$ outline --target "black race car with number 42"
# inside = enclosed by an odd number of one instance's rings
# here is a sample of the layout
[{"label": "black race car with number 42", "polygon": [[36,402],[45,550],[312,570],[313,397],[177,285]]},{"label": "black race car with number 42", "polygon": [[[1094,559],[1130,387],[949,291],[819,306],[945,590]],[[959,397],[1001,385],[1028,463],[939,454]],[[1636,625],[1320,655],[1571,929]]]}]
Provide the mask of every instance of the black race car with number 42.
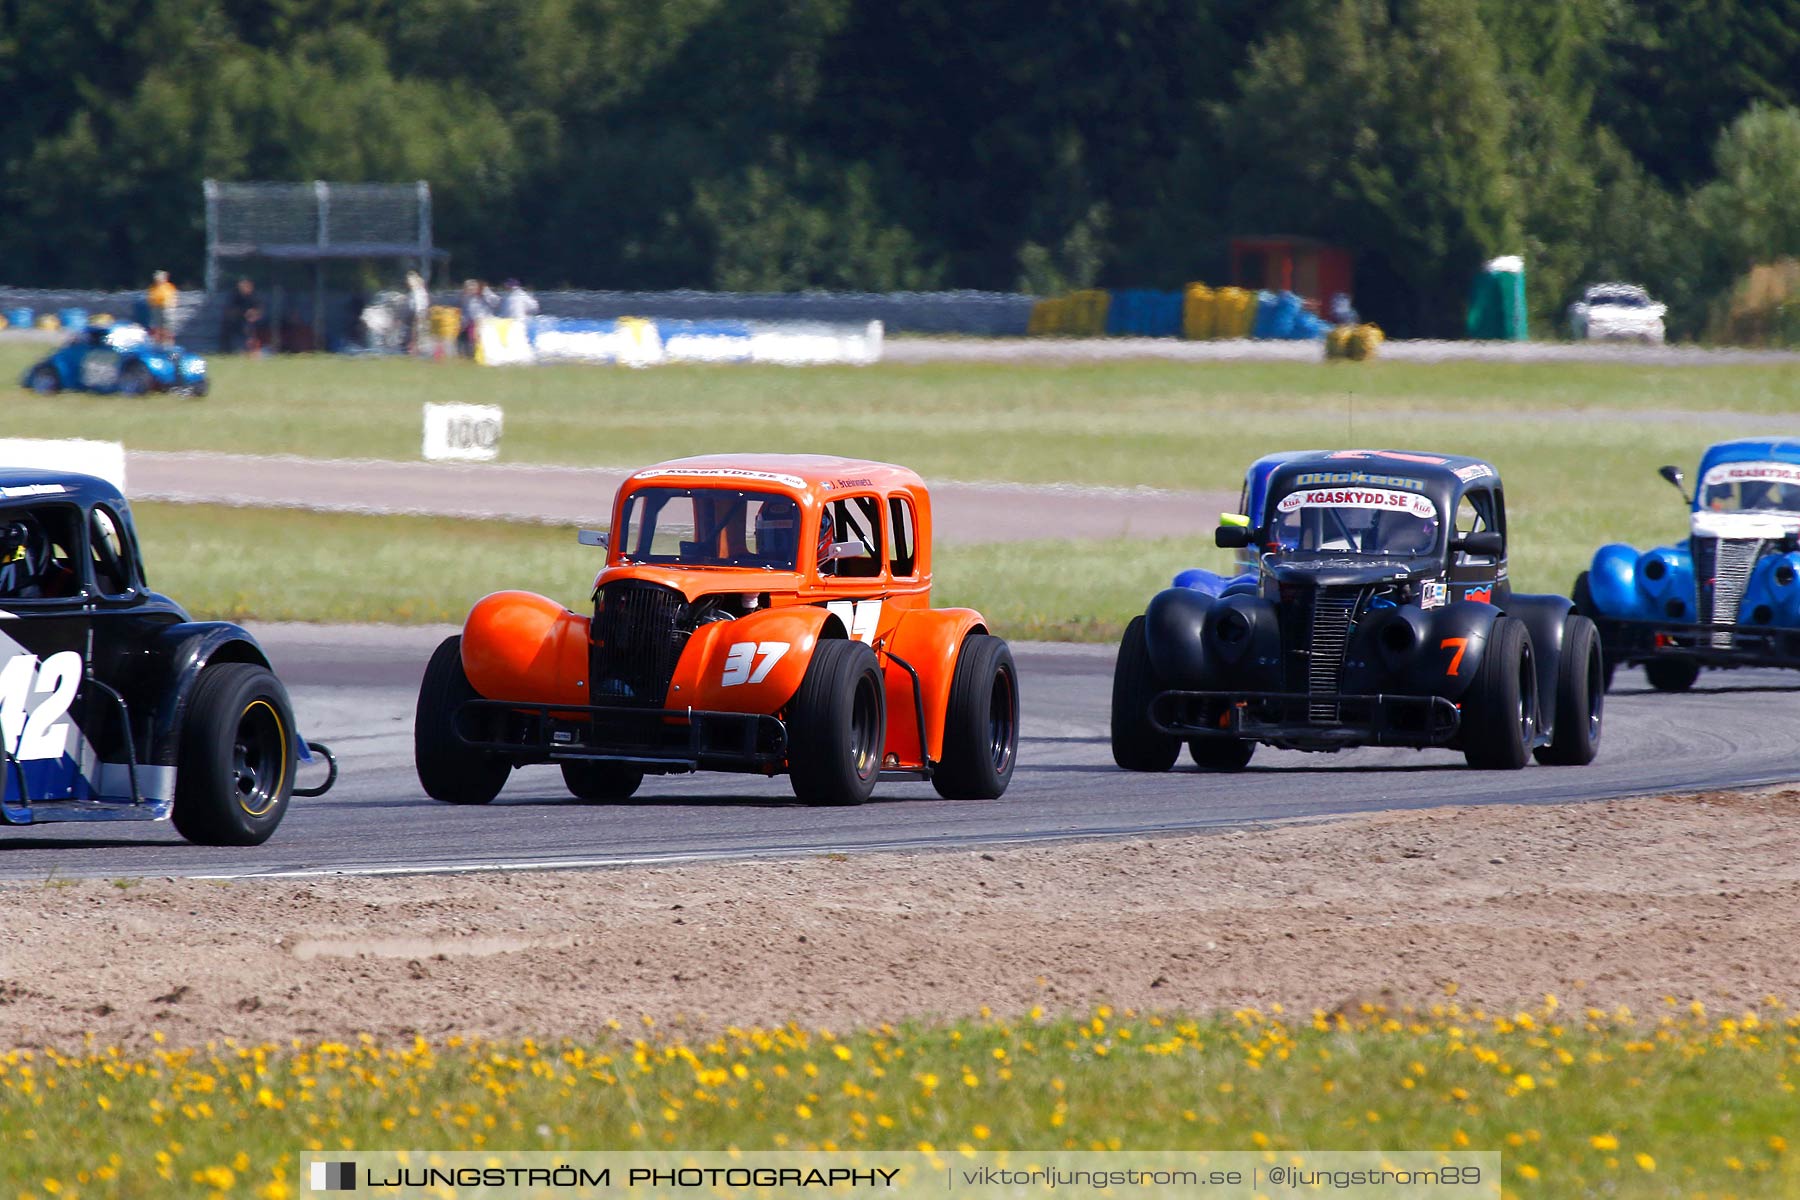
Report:
[{"label": "black race car with number 42", "polygon": [[1506,520],[1501,479],[1491,463],[1449,454],[1353,450],[1305,455],[1279,464],[1270,479],[1260,527],[1242,515],[1227,515],[1215,538],[1220,547],[1259,549],[1256,589],[1220,595],[1177,586],[1163,591],[1127,627],[1119,650],[1112,697],[1111,740],[1116,763],[1127,770],[1162,771],[1172,768],[1184,742],[1201,768],[1230,771],[1246,766],[1259,742],[1283,749],[1330,751],[1364,745],[1457,748],[1474,768],[1515,769],[1529,761],[1580,766],[1593,760],[1601,735],[1605,674],[1595,626],[1562,596],[1515,594],[1508,581]]},{"label": "black race car with number 42", "polygon": [[[335,779],[336,766],[327,748],[300,738],[286,692],[252,635],[232,623],[193,621],[174,601],[149,589],[129,508],[117,488],[98,477],[0,466],[0,824],[169,820],[188,841],[213,845],[262,844],[279,825],[292,795],[321,795]],[[322,756],[328,775],[318,787],[295,787],[298,765],[316,762]]]}]

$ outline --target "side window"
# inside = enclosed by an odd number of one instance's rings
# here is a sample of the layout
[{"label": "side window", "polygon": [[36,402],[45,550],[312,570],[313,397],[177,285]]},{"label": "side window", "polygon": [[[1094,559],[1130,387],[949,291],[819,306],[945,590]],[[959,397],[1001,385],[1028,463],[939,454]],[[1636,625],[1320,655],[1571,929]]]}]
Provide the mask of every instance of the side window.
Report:
[{"label": "side window", "polygon": [[825,507],[820,537],[820,571],[822,575],[844,578],[873,578],[881,575],[883,564],[881,538],[882,525],[879,499],[872,496],[855,496],[830,502]]},{"label": "side window", "polygon": [[[1471,491],[1465,494],[1458,506],[1455,526],[1457,534],[1464,534],[1499,530],[1497,505],[1494,493],[1484,489]],[[1498,557],[1485,555],[1471,555],[1465,552],[1458,552],[1456,559],[1458,564],[1479,565],[1492,565],[1498,562]]]},{"label": "side window", "polygon": [[891,573],[896,579],[915,576],[917,563],[913,507],[909,498],[895,494],[889,499],[891,535],[893,539],[891,563]]},{"label": "side window", "polygon": [[121,596],[131,593],[135,583],[131,552],[125,540],[122,523],[116,514],[104,506],[96,506],[92,512],[90,528],[90,550],[95,580],[100,594],[108,596]]},{"label": "side window", "polygon": [[0,600],[45,600],[73,597],[81,593],[80,565],[75,556],[80,531],[78,510],[66,504],[20,508],[0,511]]}]

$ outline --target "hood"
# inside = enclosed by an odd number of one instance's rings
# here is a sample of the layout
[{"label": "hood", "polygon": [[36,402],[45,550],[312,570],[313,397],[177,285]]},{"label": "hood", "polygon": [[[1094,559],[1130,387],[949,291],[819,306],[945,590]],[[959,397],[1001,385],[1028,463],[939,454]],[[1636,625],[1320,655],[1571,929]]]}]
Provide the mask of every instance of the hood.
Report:
[{"label": "hood", "polygon": [[608,583],[634,580],[657,584],[678,591],[689,603],[702,596],[726,593],[793,593],[801,587],[801,578],[797,573],[733,568],[716,569],[638,564],[607,565],[596,577],[595,588]]},{"label": "hood", "polygon": [[1691,515],[1691,531],[1694,536],[1728,539],[1777,540],[1800,529],[1800,515],[1750,511],[1732,512],[1718,512],[1699,510]]},{"label": "hood", "polygon": [[1315,587],[1355,587],[1433,577],[1441,572],[1437,561],[1338,554],[1312,556],[1291,556],[1265,559],[1265,565],[1277,583]]}]

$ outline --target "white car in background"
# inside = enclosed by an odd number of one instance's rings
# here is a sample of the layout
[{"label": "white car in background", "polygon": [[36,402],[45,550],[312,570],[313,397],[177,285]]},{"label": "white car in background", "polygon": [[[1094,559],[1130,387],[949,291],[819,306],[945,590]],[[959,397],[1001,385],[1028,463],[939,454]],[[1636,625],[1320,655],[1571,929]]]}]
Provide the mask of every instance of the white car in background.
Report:
[{"label": "white car in background", "polygon": [[1588,286],[1580,300],[1570,306],[1568,315],[1572,336],[1578,340],[1627,340],[1659,345],[1664,343],[1666,305],[1653,301],[1642,286],[1623,283],[1600,283]]}]

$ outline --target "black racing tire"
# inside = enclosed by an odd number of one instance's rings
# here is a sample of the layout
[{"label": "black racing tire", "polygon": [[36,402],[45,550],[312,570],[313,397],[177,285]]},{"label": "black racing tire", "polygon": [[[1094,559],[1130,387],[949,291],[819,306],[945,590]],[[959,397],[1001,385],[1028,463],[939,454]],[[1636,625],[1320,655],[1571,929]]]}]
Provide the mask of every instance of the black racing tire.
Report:
[{"label": "black racing tire", "polygon": [[1463,749],[1468,765],[1480,769],[1519,770],[1530,760],[1537,715],[1536,672],[1531,639],[1522,620],[1504,615],[1497,617],[1488,637],[1478,672],[1463,703]]},{"label": "black racing tire", "polygon": [[1148,772],[1165,772],[1171,769],[1180,753],[1182,743],[1179,738],[1159,732],[1149,722],[1149,703],[1164,687],[1151,660],[1144,631],[1145,619],[1140,615],[1129,622],[1121,640],[1113,678],[1111,710],[1111,746],[1115,763],[1124,770]]},{"label": "black racing tire", "polygon": [[118,390],[121,394],[135,396],[147,395],[154,390],[154,380],[147,367],[140,362],[132,361],[125,364],[120,371],[118,382]]},{"label": "black racing tire", "polygon": [[1255,741],[1244,739],[1209,738],[1192,738],[1188,743],[1189,754],[1195,766],[1203,770],[1225,772],[1233,772],[1245,769],[1258,747]]},{"label": "black racing tire", "polygon": [[956,800],[998,799],[1007,790],[1016,760],[1019,731],[1019,698],[1017,673],[1009,647],[1003,639],[983,634],[970,634],[960,648],[945,713],[943,756],[931,779],[941,798]]},{"label": "black racing tire", "polygon": [[297,740],[290,701],[282,684],[265,666],[243,663],[222,663],[205,668],[197,680],[182,723],[172,823],[187,841],[202,845],[249,846],[266,842],[281,822],[291,797],[297,763]]},{"label": "black racing tire", "polygon": [[432,654],[422,680],[415,712],[414,741],[415,768],[423,789],[433,799],[450,804],[475,805],[490,803],[500,792],[511,772],[510,762],[500,756],[468,746],[456,734],[453,722],[455,711],[466,701],[481,698],[466,677],[460,655],[461,636],[447,637]]},{"label": "black racing tire", "polygon": [[619,802],[630,798],[636,793],[645,776],[642,770],[623,763],[579,760],[572,760],[561,763],[561,771],[565,785],[573,797],[590,802]]},{"label": "black racing tire", "polygon": [[1594,761],[1601,739],[1606,678],[1602,647],[1593,621],[1578,613],[1571,613],[1565,620],[1561,657],[1558,667],[1556,711],[1551,744],[1533,749],[1534,756],[1540,764],[1580,766]]},{"label": "black racing tire", "polygon": [[186,386],[185,394],[191,398],[197,399],[204,398],[209,394],[209,378],[203,377]]},{"label": "black racing tire", "polygon": [[881,669],[873,649],[859,641],[828,639],[817,642],[797,693],[787,711],[789,778],[796,797],[804,804],[842,806],[867,802],[879,777],[884,752],[886,728],[885,693]]},{"label": "black racing tire", "polygon": [[28,377],[27,386],[34,392],[40,395],[54,395],[62,390],[61,380],[55,369],[46,362],[33,368]]},{"label": "black racing tire", "polygon": [[[1583,571],[1577,576],[1571,591],[1574,611],[1594,622],[1597,628],[1600,615],[1592,598],[1589,572]],[[1618,663],[1616,655],[1601,641],[1603,684],[1605,690],[1611,691]]]},{"label": "black racing tire", "polygon": [[1687,691],[1695,684],[1700,672],[1700,666],[1695,660],[1676,656],[1658,656],[1645,661],[1645,673],[1649,683],[1657,691],[1676,693]]}]

